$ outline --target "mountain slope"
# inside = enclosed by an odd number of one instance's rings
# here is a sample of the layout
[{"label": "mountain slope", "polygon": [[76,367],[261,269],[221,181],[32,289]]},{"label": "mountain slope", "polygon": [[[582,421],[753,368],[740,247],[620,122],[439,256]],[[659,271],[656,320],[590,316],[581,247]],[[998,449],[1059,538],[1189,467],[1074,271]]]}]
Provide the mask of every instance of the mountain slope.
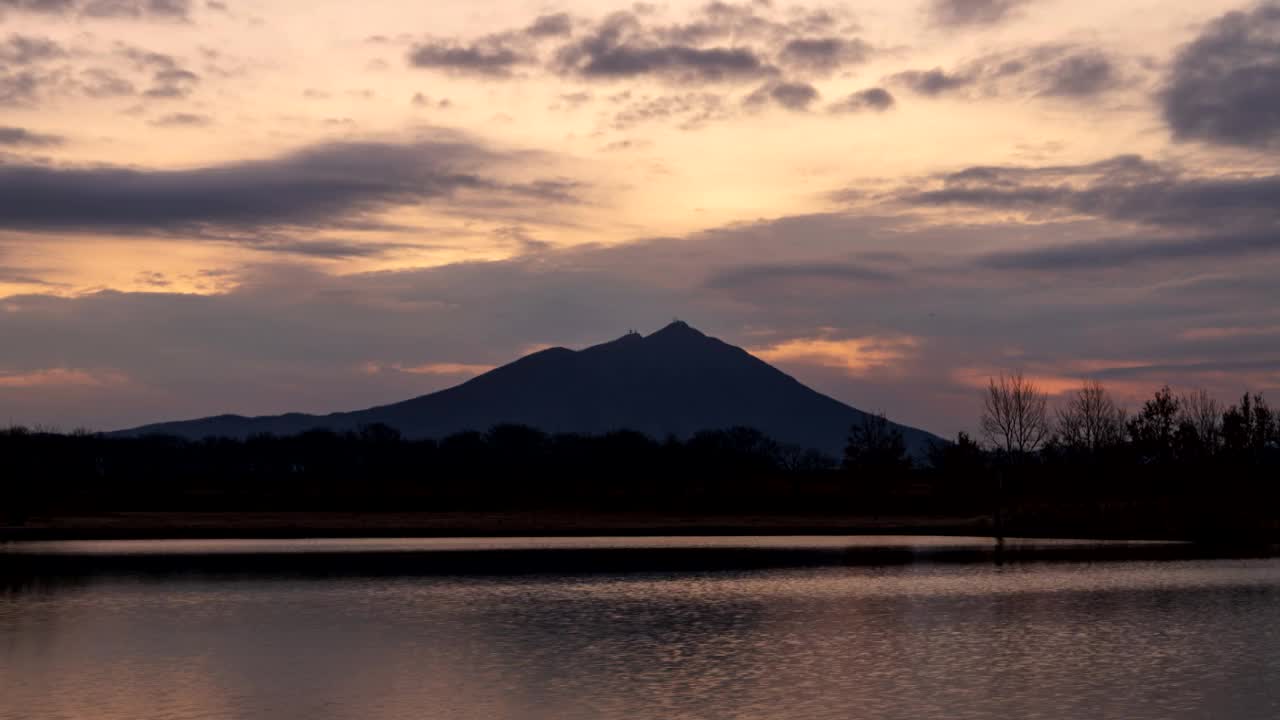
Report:
[{"label": "mountain slope", "polygon": [[[579,351],[554,348],[531,354],[452,388],[401,402],[359,411],[318,416],[299,414],[249,418],[231,415],[145,426],[119,433],[131,435],[161,433],[196,438],[212,435],[238,437],[259,433],[291,434],[318,427],[343,430],[383,422],[411,437],[441,437],[460,430],[485,429],[500,423],[522,423],[550,432],[600,433],[622,428],[639,430],[659,438],[672,434],[683,437],[700,430],[752,426],[776,439],[840,456],[850,426],[861,421],[865,413],[808,388],[744,350],[705,335],[680,321],[644,338],[635,333]],[[917,429],[900,426],[912,454],[921,454],[937,437]]]}]

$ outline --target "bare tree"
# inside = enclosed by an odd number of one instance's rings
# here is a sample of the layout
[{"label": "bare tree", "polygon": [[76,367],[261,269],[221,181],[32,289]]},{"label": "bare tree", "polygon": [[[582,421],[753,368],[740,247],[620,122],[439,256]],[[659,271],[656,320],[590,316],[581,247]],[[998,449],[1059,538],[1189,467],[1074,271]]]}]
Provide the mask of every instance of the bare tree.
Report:
[{"label": "bare tree", "polygon": [[1124,438],[1126,419],[1124,410],[1119,408],[1101,383],[1095,380],[1089,380],[1069,398],[1065,405],[1057,410],[1057,431],[1059,441],[1070,448],[1095,452],[1103,448],[1120,444]]},{"label": "bare tree", "polygon": [[1204,389],[1199,389],[1183,395],[1180,401],[1180,426],[1188,427],[1194,431],[1196,437],[1205,448],[1211,451],[1217,450],[1221,446],[1222,438],[1222,422],[1224,407]]},{"label": "bare tree", "polygon": [[911,460],[906,451],[905,443],[902,431],[889,422],[883,413],[865,413],[860,423],[856,424],[851,428],[844,454],[843,465],[846,469],[867,470],[878,472],[902,471],[909,470],[911,466]]},{"label": "bare tree", "polygon": [[1001,375],[998,379],[992,378],[984,398],[984,408],[981,422],[982,432],[990,444],[1009,453],[1029,453],[1038,450],[1050,434],[1050,424],[1048,418],[1047,395],[1030,381],[1025,379],[1020,371],[1009,376]]}]

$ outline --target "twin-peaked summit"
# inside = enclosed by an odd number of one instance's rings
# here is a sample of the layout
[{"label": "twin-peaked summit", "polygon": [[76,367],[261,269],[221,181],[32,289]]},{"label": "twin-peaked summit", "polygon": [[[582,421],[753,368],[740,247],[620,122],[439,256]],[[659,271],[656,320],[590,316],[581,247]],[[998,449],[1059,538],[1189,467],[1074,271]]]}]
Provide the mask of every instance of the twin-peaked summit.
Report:
[{"label": "twin-peaked summit", "polygon": [[[163,433],[195,438],[212,435],[241,437],[256,433],[292,434],[319,427],[344,430],[382,422],[411,437],[441,437],[464,430],[483,430],[502,423],[520,423],[551,432],[601,433],[624,428],[642,431],[660,439],[672,434],[683,438],[699,430],[751,426],[778,440],[839,455],[851,426],[863,420],[864,412],[816,392],[742,349],[705,335],[679,320],[646,337],[633,331],[615,340],[576,351],[560,347],[538,351],[451,388],[398,403],[357,411],[318,416],[297,414],[251,418],[231,415],[152,425],[123,432],[128,434]],[[912,454],[920,453],[936,437],[921,430],[900,426]]]}]

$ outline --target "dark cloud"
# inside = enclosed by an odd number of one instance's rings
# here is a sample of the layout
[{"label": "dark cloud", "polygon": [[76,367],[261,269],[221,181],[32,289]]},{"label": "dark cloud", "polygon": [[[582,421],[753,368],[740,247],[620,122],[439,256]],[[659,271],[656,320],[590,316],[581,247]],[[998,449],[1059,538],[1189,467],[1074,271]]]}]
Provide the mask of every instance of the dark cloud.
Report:
[{"label": "dark cloud", "polygon": [[78,4],[77,0],[0,0],[0,17],[6,11],[16,11],[40,14],[60,15],[74,12]]},{"label": "dark cloud", "polygon": [[491,210],[518,202],[573,203],[576,186],[556,179],[511,184],[488,176],[484,171],[524,156],[491,151],[458,135],[406,144],[348,142],[318,145],[275,158],[180,171],[151,171],[117,167],[78,168],[15,164],[0,165],[0,228],[35,230],[168,230],[206,226],[247,227],[311,224],[361,216],[391,206],[450,200],[452,211],[486,207]]},{"label": "dark cloud", "polygon": [[157,118],[151,122],[152,125],[160,127],[205,127],[213,123],[213,119],[207,115],[192,113],[180,113],[182,112],[165,115]]},{"label": "dark cloud", "polygon": [[408,57],[411,66],[508,78],[520,67],[541,67],[557,76],[603,81],[651,77],[676,86],[759,81],[780,75],[779,65],[800,76],[828,74],[845,65],[863,62],[873,50],[866,42],[851,35],[855,28],[841,13],[793,8],[779,13],[768,2],[730,3],[717,0],[703,5],[682,22],[663,23],[658,8],[640,5],[593,20],[575,18],[565,13],[538,16],[531,24],[469,40],[431,38],[413,45]]},{"label": "dark cloud", "polygon": [[1016,167],[980,166],[942,176],[929,188],[908,190],[899,197],[907,203],[928,206],[966,206],[1024,213],[1039,217],[1080,215],[1175,228],[1273,228],[1280,225],[1280,175],[1205,177],[1186,176],[1177,169],[1152,163],[1137,156],[1121,156],[1097,163],[1074,166]]},{"label": "dark cloud", "polygon": [[612,15],[599,23],[588,35],[559,48],[555,54],[554,67],[558,72],[594,79],[623,79],[653,75],[678,84],[692,84],[747,80],[775,74],[777,70],[750,48],[737,46],[700,47],[695,45],[664,42],[661,33],[652,32],[635,14],[623,12]]},{"label": "dark cloud", "polygon": [[414,46],[409,52],[409,62],[413,67],[440,69],[455,72],[499,77],[509,75],[517,67],[532,62],[533,58],[520,49],[506,45],[501,38],[492,38],[469,44],[460,44],[453,41],[439,40],[425,41]]},{"label": "dark cloud", "polygon": [[1273,147],[1280,141],[1280,3],[1268,2],[1246,12],[1231,12],[1210,23],[1194,41],[1179,51],[1172,66],[1166,87],[1161,96],[1163,114],[1175,137],[1181,140],[1198,140],[1241,147]]},{"label": "dark cloud", "polygon": [[949,94],[979,94],[983,96],[1015,95],[1084,98],[1098,95],[1126,84],[1128,79],[1118,60],[1099,49],[1069,45],[1042,45],[1011,52],[990,54],[965,63],[952,71],[936,68],[929,70],[910,70],[888,77],[889,82],[906,87],[919,94],[930,96]]},{"label": "dark cloud", "polygon": [[[271,238],[234,238],[235,242],[256,251],[268,253],[326,260],[341,260],[359,258],[381,257],[391,251],[407,247],[403,244],[393,243],[361,242],[342,240],[308,240],[289,238],[269,237]],[[415,244],[414,249],[423,249],[423,245]]]},{"label": "dark cloud", "polygon": [[82,6],[82,14],[89,17],[128,18],[138,18],[151,17],[171,19],[186,19],[189,14],[191,4],[189,0],[91,0]]},{"label": "dark cloud", "polygon": [[936,68],[928,71],[913,70],[897,73],[889,78],[890,82],[902,85],[919,94],[931,96],[939,95],[971,85],[977,80],[970,76],[953,74],[949,74],[940,68]]},{"label": "dark cloud", "polygon": [[61,45],[47,38],[36,37],[17,34],[12,34],[0,43],[0,65],[27,65],[65,57],[67,53]]},{"label": "dark cloud", "polygon": [[784,45],[780,55],[780,61],[795,73],[805,71],[817,74],[829,73],[844,66],[864,62],[871,53],[871,47],[865,42],[857,38],[823,37],[810,38],[806,37],[790,40]]},{"label": "dark cloud", "polygon": [[1280,175],[1202,177],[1188,175],[1178,169],[1150,162],[1136,156],[1122,156],[1095,163],[1075,166],[1016,167],[977,166],[936,178],[928,189],[906,191],[898,197],[912,206],[963,207],[1014,213],[1039,222],[1080,217],[1143,227],[1137,235],[1118,235],[1112,239],[997,252],[981,258],[980,263],[990,268],[1053,271],[1107,268],[1176,260],[1221,260],[1280,251]]},{"label": "dark cloud", "polygon": [[1130,267],[1136,265],[1177,260],[1220,262],[1237,257],[1280,253],[1280,235],[1267,231],[1240,234],[1230,233],[1185,238],[1138,240],[1124,238],[1067,245],[991,253],[980,258],[979,263],[990,268],[1059,272]]},{"label": "dark cloud", "polygon": [[1017,9],[1029,3],[1031,0],[933,0],[929,6],[929,14],[935,24],[946,26],[976,26],[997,24],[1013,16]]},{"label": "dark cloud", "polygon": [[10,11],[49,15],[88,18],[187,20],[191,10],[191,0],[0,0],[0,14]]},{"label": "dark cloud", "polygon": [[62,136],[35,132],[19,127],[0,126],[0,146],[39,147],[50,147],[64,144],[65,140]]},{"label": "dark cloud", "polygon": [[853,113],[867,111],[873,111],[880,112],[891,109],[895,104],[895,100],[892,94],[883,88],[875,87],[855,92],[828,107],[828,111],[835,113]]},{"label": "dark cloud", "polygon": [[495,77],[509,77],[520,67],[534,65],[539,61],[539,46],[545,42],[567,37],[572,33],[573,19],[567,12],[539,16],[525,28],[488,34],[472,41],[442,38],[429,38],[413,44],[408,55],[409,64],[413,67],[444,70],[448,72]]},{"label": "dark cloud", "polygon": [[537,17],[526,29],[524,33],[536,37],[561,36],[569,35],[572,31],[572,17],[567,13],[554,13]]},{"label": "dark cloud", "polygon": [[820,94],[812,85],[802,82],[777,82],[767,84],[757,89],[744,98],[744,104],[749,107],[757,107],[769,104],[774,104],[792,111],[807,111],[811,105],[819,100]]}]

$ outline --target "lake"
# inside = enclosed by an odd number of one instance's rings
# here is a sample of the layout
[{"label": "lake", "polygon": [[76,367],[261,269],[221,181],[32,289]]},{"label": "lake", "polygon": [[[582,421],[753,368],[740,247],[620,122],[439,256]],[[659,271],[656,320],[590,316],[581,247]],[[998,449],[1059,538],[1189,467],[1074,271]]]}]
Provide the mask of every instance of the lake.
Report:
[{"label": "lake", "polygon": [[935,718],[1067,719],[1280,718],[1280,559],[1207,557],[1185,545],[1013,541],[999,549],[989,540],[959,538],[742,538],[65,542],[0,544],[0,719],[418,719]]}]

